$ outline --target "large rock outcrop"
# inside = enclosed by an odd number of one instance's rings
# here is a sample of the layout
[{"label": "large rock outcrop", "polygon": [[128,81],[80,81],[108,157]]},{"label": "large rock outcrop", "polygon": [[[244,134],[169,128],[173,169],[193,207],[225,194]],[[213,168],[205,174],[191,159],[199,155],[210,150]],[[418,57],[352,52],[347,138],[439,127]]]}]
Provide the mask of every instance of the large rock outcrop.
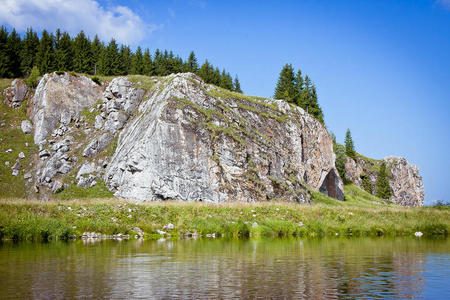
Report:
[{"label": "large rock outcrop", "polygon": [[59,124],[68,125],[72,119],[78,118],[81,111],[92,107],[95,103],[101,99],[102,92],[102,88],[89,78],[84,76],[74,76],[67,73],[60,75],[54,73],[43,75],[36,89],[35,94],[32,100],[30,116],[34,127],[34,140],[36,144],[41,144],[53,130],[57,128]]},{"label": "large rock outcrop", "polygon": [[[405,206],[422,206],[425,197],[423,181],[419,173],[418,167],[409,163],[405,158],[393,156],[389,156],[380,160],[376,160],[368,159],[359,155],[356,159],[348,158],[345,167],[346,173],[346,177],[359,187],[375,194],[375,186],[378,174],[380,164],[385,161],[392,195],[389,200],[394,203]],[[364,187],[364,179],[366,179],[366,184],[370,187]]]},{"label": "large rock outcrop", "polygon": [[[115,192],[116,196],[140,200],[173,199],[185,201],[206,201],[210,202],[286,200],[304,203],[309,201],[310,195],[305,185],[339,199],[344,199],[342,182],[335,169],[335,158],[332,141],[324,126],[298,107],[290,106],[286,101],[257,98],[229,92],[206,84],[197,76],[188,73],[170,75],[157,82],[145,100],[140,103],[134,117],[127,122],[120,133],[116,150],[108,165],[103,178],[108,188]],[[99,118],[98,127],[108,131]],[[104,116],[106,123],[112,112]],[[114,106],[105,101],[105,108]],[[105,97],[109,100],[115,97]]]},{"label": "large rock outcrop", "polygon": [[28,87],[24,81],[19,79],[14,79],[16,80],[13,80],[10,87],[4,89],[3,93],[4,103],[6,105],[10,107],[16,108],[20,107],[23,101],[27,98],[28,94]]}]

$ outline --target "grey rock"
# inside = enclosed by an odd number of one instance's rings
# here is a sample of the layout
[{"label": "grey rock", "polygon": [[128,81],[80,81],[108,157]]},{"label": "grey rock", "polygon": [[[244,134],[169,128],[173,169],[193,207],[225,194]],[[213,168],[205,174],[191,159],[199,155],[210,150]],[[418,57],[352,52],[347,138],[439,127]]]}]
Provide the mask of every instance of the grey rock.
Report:
[{"label": "grey rock", "polygon": [[94,124],[95,129],[101,129],[103,127],[104,119],[103,120],[102,116],[98,115],[95,118],[95,126]]},{"label": "grey rock", "polygon": [[14,170],[20,170],[21,166],[19,162],[17,161],[12,167],[11,169]]},{"label": "grey rock", "polygon": [[23,132],[23,133],[28,134],[30,134],[32,131],[32,125],[30,121],[28,120],[23,120],[21,123],[21,128]]},{"label": "grey rock", "polygon": [[40,158],[49,157],[51,155],[49,151],[45,149],[40,151],[39,152],[39,156]]},{"label": "grey rock", "polygon": [[19,174],[19,170],[13,170],[12,172],[12,176],[18,176]]},{"label": "grey rock", "polygon": [[77,178],[87,174],[93,173],[96,171],[96,167],[94,162],[88,163],[89,162],[85,162],[80,168],[77,174]]},{"label": "grey rock", "polygon": [[22,152],[20,152],[18,156],[19,159],[21,159],[25,158],[25,154]]},{"label": "grey rock", "polygon": [[83,151],[82,156],[91,158],[106,149],[111,142],[114,138],[114,136],[110,134],[106,133],[104,133],[98,138],[94,138]]},{"label": "grey rock", "polygon": [[9,161],[5,161],[5,165],[8,166],[10,165],[10,162]]},{"label": "grey rock", "polygon": [[31,173],[28,173],[24,174],[24,179],[28,179],[32,177]]},{"label": "grey rock", "polygon": [[6,88],[3,92],[4,104],[10,107],[16,108],[20,107],[22,103],[26,98],[28,94],[28,88],[24,81],[19,79],[16,79],[11,82],[11,87]]},{"label": "grey rock", "polygon": [[[198,76],[189,73],[170,75],[155,85],[155,91],[135,109],[136,116],[128,121],[120,133],[116,150],[107,167],[103,178],[108,188],[119,197],[140,200],[159,200],[170,199],[188,201],[229,202],[265,201],[276,198],[288,201],[306,203],[310,201],[310,194],[305,185],[339,199],[343,199],[343,185],[335,168],[335,156],[333,152],[333,143],[325,127],[300,108],[291,106],[284,100],[258,99],[249,100],[233,96],[213,97],[208,90],[220,93],[214,86],[205,84]],[[122,102],[109,104],[123,94],[123,89],[112,87],[105,93],[107,114],[117,111]],[[240,109],[237,103],[252,107],[252,109]],[[231,106],[236,108],[227,110],[220,108]],[[201,111],[210,111],[208,117]]]},{"label": "grey rock", "polygon": [[[84,76],[73,76],[67,73],[63,75],[59,76],[54,73],[44,75],[37,87],[32,102],[31,113],[31,118],[34,125],[34,140],[37,145],[42,141],[56,128],[61,121],[68,124],[74,116],[79,115],[80,111],[90,108],[97,100],[101,98],[101,87],[97,86],[92,80]],[[61,135],[62,131],[57,133]]]},{"label": "grey rock", "polygon": [[65,188],[65,186],[63,182],[59,180],[56,180],[53,185],[52,188],[52,192],[55,194],[61,191]]},{"label": "grey rock", "polygon": [[11,153],[14,151],[10,148],[5,151],[7,153]]}]

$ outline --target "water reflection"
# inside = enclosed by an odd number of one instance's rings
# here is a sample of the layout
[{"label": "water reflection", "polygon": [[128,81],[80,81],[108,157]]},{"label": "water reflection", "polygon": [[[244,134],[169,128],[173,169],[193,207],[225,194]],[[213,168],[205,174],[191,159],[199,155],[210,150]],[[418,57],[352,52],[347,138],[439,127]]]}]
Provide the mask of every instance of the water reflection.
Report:
[{"label": "water reflection", "polygon": [[288,239],[284,240],[201,240],[157,241],[104,241],[93,244],[74,243],[28,244],[3,244],[0,248],[0,299],[17,298],[148,298],[288,298],[326,299],[349,298],[418,298],[422,297],[443,298],[449,297],[448,279],[450,264],[449,240],[399,239],[333,239],[311,240]]}]

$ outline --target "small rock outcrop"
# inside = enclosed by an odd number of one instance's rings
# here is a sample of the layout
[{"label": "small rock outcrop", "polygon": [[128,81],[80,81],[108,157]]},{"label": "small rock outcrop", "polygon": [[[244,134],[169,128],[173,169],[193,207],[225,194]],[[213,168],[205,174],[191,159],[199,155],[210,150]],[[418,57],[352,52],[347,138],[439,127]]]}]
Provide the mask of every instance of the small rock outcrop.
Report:
[{"label": "small rock outcrop", "polygon": [[34,126],[34,140],[36,144],[41,144],[53,130],[57,128],[59,123],[66,125],[70,123],[72,119],[78,118],[81,111],[92,107],[95,103],[101,99],[101,95],[102,89],[94,82],[90,78],[83,76],[74,76],[67,73],[60,75],[53,73],[44,75],[37,87],[32,102],[30,117]]},{"label": "small rock outcrop", "polygon": [[3,92],[4,104],[8,106],[13,108],[17,108],[21,106],[22,102],[27,98],[28,94],[28,87],[24,81],[19,79],[14,79],[16,80],[13,80],[10,87],[6,88]]},{"label": "small rock outcrop", "polygon": [[206,84],[198,76],[188,73],[169,75],[162,81],[158,82],[148,98],[140,103],[135,117],[127,123],[120,134],[116,150],[106,170],[104,178],[108,188],[120,197],[142,200],[172,199],[186,201],[205,201],[212,202],[285,200],[306,203],[311,199],[305,185],[339,199],[343,199],[343,186],[334,166],[333,143],[325,127],[298,107],[291,106],[285,101],[250,97],[226,91]]},{"label": "small rock outcrop", "polygon": [[[389,200],[394,203],[405,206],[422,206],[425,197],[423,181],[419,173],[418,167],[409,163],[405,158],[392,156],[387,157],[380,160],[371,160],[358,156],[356,160],[348,157],[345,165],[346,177],[356,185],[361,188],[375,195],[375,186],[378,175],[379,167],[381,162],[385,161],[392,195]],[[369,188],[365,187],[364,179],[366,179],[366,185],[369,184]]]}]

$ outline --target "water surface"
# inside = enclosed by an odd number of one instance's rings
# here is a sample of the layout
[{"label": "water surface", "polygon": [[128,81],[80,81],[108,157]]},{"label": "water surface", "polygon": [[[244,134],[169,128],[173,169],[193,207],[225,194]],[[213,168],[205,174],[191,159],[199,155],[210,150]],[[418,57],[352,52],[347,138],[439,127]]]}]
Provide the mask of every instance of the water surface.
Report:
[{"label": "water surface", "polygon": [[258,298],[335,299],[339,298],[410,299],[450,299],[450,240],[404,239],[359,239],[309,239],[237,240],[212,239],[165,241],[105,241],[94,243],[83,242],[38,244],[26,243],[0,245],[0,299],[33,298],[69,299],[76,298],[114,299],[133,298],[157,299],[180,298],[186,299],[217,298]]}]

